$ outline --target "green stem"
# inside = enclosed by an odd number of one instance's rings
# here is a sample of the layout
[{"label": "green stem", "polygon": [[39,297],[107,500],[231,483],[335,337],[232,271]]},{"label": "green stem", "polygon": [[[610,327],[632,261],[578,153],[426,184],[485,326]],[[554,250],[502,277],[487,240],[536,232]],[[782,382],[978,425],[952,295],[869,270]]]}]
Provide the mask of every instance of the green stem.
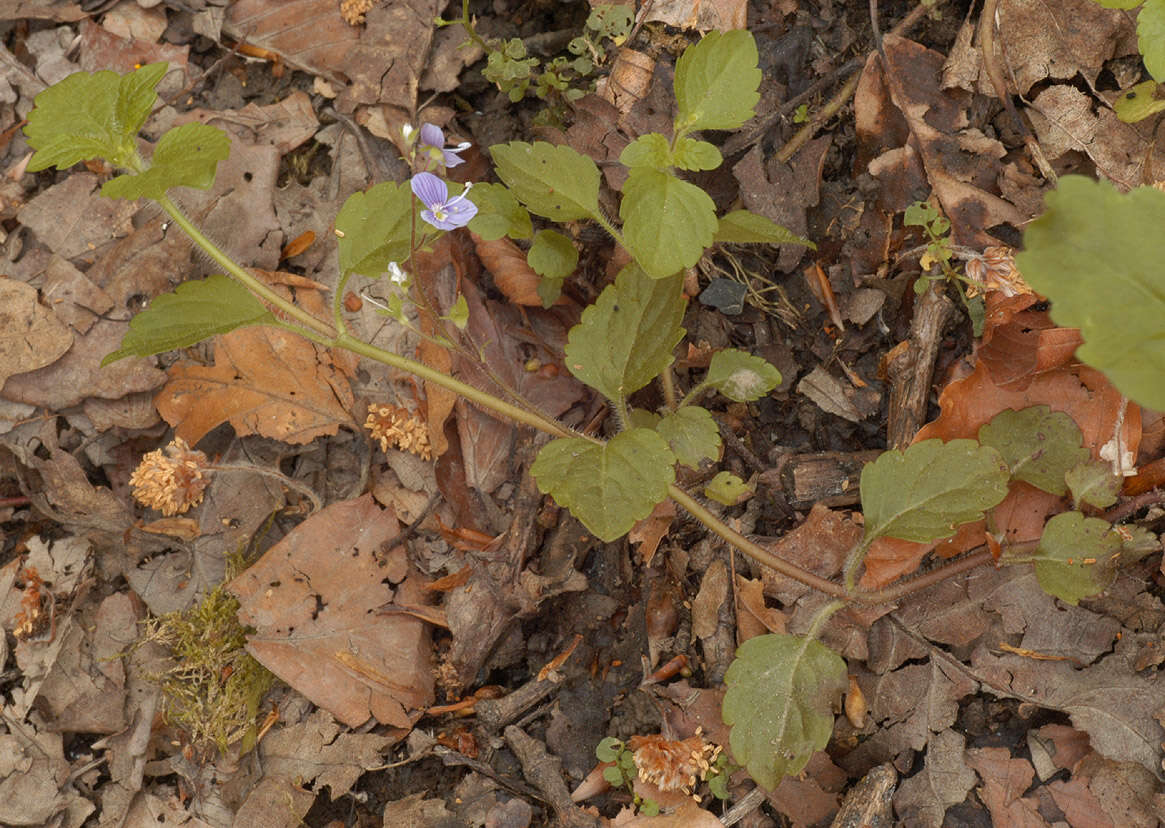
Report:
[{"label": "green stem", "polygon": [[[457,394],[486,409],[556,437],[572,437],[602,444],[600,439],[573,431],[555,420],[505,401],[419,362],[358,340],[346,332],[340,315],[344,280],[340,281],[334,297],[333,312],[336,316],[339,333],[278,294],[235,263],[192,224],[172,200],[165,196],[158,202],[181,228],[220,265],[255,294],[302,324],[303,328],[280,321],[274,323],[277,327],[295,332],[322,346],[342,348],[410,374]],[[886,603],[982,563],[986,559],[976,554],[908,583],[869,593],[854,592],[852,573],[847,574],[846,586],[825,579],[791,562],[781,559],[728,526],[679,486],[669,484],[668,495],[711,531],[755,561],[825,594],[843,601],[854,601],[865,604]],[[622,245],[618,231],[599,216],[595,218]],[[683,405],[704,389],[698,386],[686,396]]]},{"label": "green stem", "polygon": [[845,602],[840,600],[834,600],[824,605],[816,611],[813,617],[809,628],[803,635],[809,640],[814,640],[818,639],[822,629],[831,617],[839,610],[845,606]]},{"label": "green stem", "polygon": [[334,346],[340,347],[419,377],[464,397],[473,403],[521,423],[557,437],[581,437],[596,443],[602,443],[598,439],[576,434],[558,422],[504,401],[475,387],[447,375],[422,363],[360,341],[347,334],[335,337]]},{"label": "green stem", "polygon": [[319,320],[280,295],[237,264],[200,231],[168,196],[164,195],[157,200],[159,204],[190,237],[197,244],[217,263],[253,293],[311,330],[325,337],[335,337],[335,331],[326,323]]},{"label": "green stem", "polygon": [[670,365],[664,369],[660,375],[661,383],[667,408],[670,411],[676,411],[676,389],[671,367]]},{"label": "green stem", "polygon": [[618,229],[602,215],[601,211],[597,210],[590,215],[616,242],[620,246],[627,249],[622,236]]},{"label": "green stem", "polygon": [[695,401],[708,387],[706,382],[701,382],[691,389],[679,404],[680,409],[681,408],[685,407],[695,402]]},{"label": "green stem", "polygon": [[343,318],[343,299],[344,291],[351,275],[351,271],[341,274],[336,288],[334,292],[332,306],[334,323],[338,336],[345,336],[348,332],[346,324]]},{"label": "green stem", "polygon": [[855,596],[849,596],[841,585],[821,577],[791,562],[781,559],[728,526],[684,490],[673,484],[667,489],[671,497],[711,531],[752,559],[775,570],[780,574],[787,576],[824,593],[843,600]]},{"label": "green stem", "polygon": [[873,538],[864,538],[848,553],[843,570],[843,581],[846,591],[852,593],[856,585],[856,573],[865,558]]}]

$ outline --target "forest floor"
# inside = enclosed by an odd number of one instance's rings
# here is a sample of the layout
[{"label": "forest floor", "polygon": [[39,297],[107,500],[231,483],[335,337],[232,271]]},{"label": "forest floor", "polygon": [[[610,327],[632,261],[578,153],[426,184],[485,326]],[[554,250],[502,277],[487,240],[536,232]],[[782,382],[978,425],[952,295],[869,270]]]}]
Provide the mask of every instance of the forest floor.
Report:
[{"label": "forest floor", "polygon": [[[1123,190],[1160,181],[1157,117],[1126,125],[1111,105],[1144,77],[1133,11],[1106,9],[1091,0],[988,2],[994,26],[963,2],[871,4],[830,0],[654,0],[600,28],[588,2],[473,0],[475,27],[492,44],[516,38],[582,96],[505,94],[483,76],[487,59],[459,25],[436,26],[462,10],[446,0],[18,1],[0,4],[0,617],[0,824],[60,826],[657,826],[995,825],[1148,826],[1165,823],[1162,768],[1165,605],[1160,551],[1121,569],[1104,592],[1073,605],[1047,595],[1031,566],[975,566],[888,605],[839,611],[819,634],[846,661],[849,688],[827,745],[771,791],[737,768],[718,798],[688,765],[691,753],[732,752],[720,709],[736,647],[759,634],[805,633],[824,596],[740,554],[668,500],[623,539],[603,544],[538,490],[528,471],[543,440],[399,372],[263,327],[242,328],[179,351],[100,364],[123,340],[133,314],[182,283],[217,272],[157,205],[99,197],[113,170],[97,161],[32,174],[23,126],[37,94],[70,74],[169,63],[142,147],[175,125],[198,121],[227,131],[232,145],[210,190],[178,189],[174,198],[218,246],[311,311],[327,312],[338,280],[336,216],[352,194],[410,176],[402,127],[434,124],[464,150],[453,181],[497,181],[489,148],[513,140],[565,144],[601,165],[605,214],[618,215],[621,151],[640,134],[671,131],[676,57],[707,30],[749,29],[757,44],[762,78],[756,116],[737,130],[705,133],[725,159],[719,169],[689,174],[718,207],[758,212],[816,245],[715,245],[686,275],[685,335],[670,374],[681,394],[700,381],[714,352],[732,345],[767,359],[782,382],[757,402],[708,401],[724,442],[721,461],[681,471],[676,483],[698,496],[720,470],[748,483],[733,506],[701,498],[725,523],[778,556],[833,580],[862,532],[860,470],[882,452],[929,438],[973,438],[998,412],[1041,405],[1070,416],[1093,460],[1131,459],[1118,503],[1094,514],[1156,532],[1163,520],[1150,467],[1165,454],[1165,424],[1072,357],[1079,335],[1052,322],[1047,301],[1023,291],[1012,257],[1059,175],[1099,176]],[[411,263],[430,296],[465,297],[469,323],[456,350],[419,340],[415,328],[377,312],[395,288],[388,279],[353,280],[342,298],[352,333],[464,377],[466,353],[568,425],[613,437],[617,419],[565,367],[566,334],[627,260],[605,232],[583,221],[566,226],[580,257],[557,305],[543,310],[524,245],[456,230]],[[144,455],[164,448],[212,471],[195,508],[166,516],[135,501],[130,479]],[[892,585],[983,548],[983,523],[943,543],[878,542],[865,562],[863,587]],[[993,543],[1032,542],[1068,499],[1019,482],[990,517]],[[906,210],[924,202],[947,219],[953,267],[984,283],[978,298],[937,277],[924,228],[904,224]],[[369,406],[398,405],[426,431],[436,460],[377,444],[364,427]],[[613,789],[595,751],[608,736],[640,749],[640,781]],[[581,34],[594,69],[580,77],[563,68]],[[653,411],[667,399],[651,385],[631,401]]]}]

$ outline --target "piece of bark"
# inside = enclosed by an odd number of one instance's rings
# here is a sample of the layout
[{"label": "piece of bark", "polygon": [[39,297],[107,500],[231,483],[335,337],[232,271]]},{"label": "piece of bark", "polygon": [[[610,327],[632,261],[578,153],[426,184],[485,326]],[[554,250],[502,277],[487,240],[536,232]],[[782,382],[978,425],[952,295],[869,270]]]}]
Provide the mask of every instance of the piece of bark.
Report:
[{"label": "piece of bark", "polygon": [[600,820],[577,807],[572,800],[562,775],[561,761],[548,753],[544,745],[527,734],[519,727],[511,725],[504,729],[504,739],[521,763],[525,777],[539,789],[554,810],[558,825],[574,828],[598,828]]},{"label": "piece of bark", "polygon": [[892,765],[884,764],[871,769],[847,794],[838,813],[831,824],[831,828],[890,828],[894,823],[892,800],[897,785],[897,774]]},{"label": "piece of bark", "polygon": [[791,507],[799,509],[807,508],[818,502],[828,506],[840,506],[856,504],[860,499],[859,485],[862,468],[880,455],[881,451],[861,451],[857,452],[824,452],[793,455],[783,458],[777,467],[761,475],[761,482],[783,490]]},{"label": "piece of bark", "polygon": [[516,720],[528,710],[532,708],[556,692],[561,687],[559,682],[547,678],[542,680],[534,679],[527,682],[516,690],[498,699],[484,699],[477,702],[475,706],[478,722],[484,729],[491,733],[496,733],[504,726]]},{"label": "piece of bark", "polygon": [[916,302],[909,340],[909,346],[888,363],[887,370],[891,383],[887,440],[890,449],[902,449],[908,446],[925,419],[937,353],[945,325],[954,313],[954,304],[933,284]]}]

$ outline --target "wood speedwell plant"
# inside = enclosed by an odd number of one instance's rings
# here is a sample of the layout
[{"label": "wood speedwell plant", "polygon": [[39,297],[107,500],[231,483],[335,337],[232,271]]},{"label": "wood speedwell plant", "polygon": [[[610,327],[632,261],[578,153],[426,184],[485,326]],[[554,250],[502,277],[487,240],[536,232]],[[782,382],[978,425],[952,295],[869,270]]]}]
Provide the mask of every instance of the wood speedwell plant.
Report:
[{"label": "wood speedwell plant", "polygon": [[[834,704],[844,689],[847,668],[841,657],[815,639],[824,624],[842,605],[887,603],[989,560],[991,552],[978,552],[907,583],[873,591],[860,589],[856,579],[871,544],[880,537],[929,542],[949,536],[1003,500],[1013,479],[1096,505],[1111,503],[1116,492],[1111,475],[1094,465],[1071,418],[1042,408],[1001,414],[972,440],[930,440],[879,456],[860,476],[865,535],[847,557],[842,583],[827,580],[778,557],[736,532],[675,483],[677,463],[692,467],[720,457],[721,439],[711,413],[694,402],[711,391],[742,403],[762,398],[781,381],[778,371],[762,359],[731,348],[714,355],[703,381],[678,400],[669,370],[683,333],[682,275],[715,243],[812,244],[763,217],[741,209],[718,217],[711,197],[676,173],[719,168],[722,154],[696,133],[737,128],[753,116],[761,77],[750,32],[710,33],[681,54],[674,73],[677,113],[672,134],[646,133],[624,149],[620,161],[628,170],[616,224],[598,207],[600,173],[594,161],[562,145],[514,142],[489,148],[501,184],[456,185],[442,177],[463,147],[447,148],[440,130],[429,124],[407,136],[416,173],[407,183],[382,182],[349,198],[335,220],[340,266],[330,323],[312,316],[235,263],[193,225],[167,193],[173,187],[209,188],[230,148],[226,134],[210,126],[192,122],[166,132],[155,146],[149,164],[138,153],[137,134],[152,111],[166,64],[150,64],[122,77],[108,71],[74,74],[38,95],[24,132],[35,152],[27,169],[35,171],[101,158],[121,171],[101,188],[108,198],[152,198],[227,274],[182,284],[133,318],[121,347],[103,362],[179,349],[244,326],[273,326],[399,369],[554,438],[540,450],[531,470],[539,486],[605,542],[621,537],[669,497],[731,545],[756,561],[832,597],[805,635],[763,635],[744,642],[725,678],[728,688],[723,707],[735,759],[768,789],[800,769],[830,739]],[[404,321],[411,255],[443,234],[468,225],[484,238],[532,239],[527,259],[541,277],[540,298],[549,306],[578,261],[571,239],[552,229],[533,231],[531,213],[553,222],[596,222],[633,257],[569,333],[564,362],[573,375],[608,399],[621,430],[607,441],[581,434],[525,405],[498,398],[421,363],[360,340],[349,332],[341,299],[352,276],[384,279],[393,291],[381,312]],[[1102,590],[1114,579],[1118,560],[1131,561],[1156,545],[1150,536],[1072,511],[1051,518],[1040,542],[1002,550],[1002,563],[1033,563],[1044,589],[1071,603]],[[658,413],[632,410],[627,397],[658,379],[667,403]],[[443,318],[464,325],[463,299]]]}]

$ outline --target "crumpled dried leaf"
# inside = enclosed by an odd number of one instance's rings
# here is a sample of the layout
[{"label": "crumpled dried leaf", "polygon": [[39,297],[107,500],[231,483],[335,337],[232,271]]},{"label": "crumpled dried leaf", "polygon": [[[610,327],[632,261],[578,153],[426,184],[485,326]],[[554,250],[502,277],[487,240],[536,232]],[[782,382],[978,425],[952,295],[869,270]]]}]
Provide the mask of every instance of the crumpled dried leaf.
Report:
[{"label": "crumpled dried leaf", "polygon": [[350,412],[355,400],[346,377],[311,342],[288,331],[267,327],[248,327],[215,337],[215,365],[206,367],[182,360],[169,369],[170,379],[154,400],[160,415],[175,428],[175,434],[194,446],[207,432],[228,420],[239,436],[255,434],[304,445],[319,436],[336,434],[341,423],[358,427]]}]

